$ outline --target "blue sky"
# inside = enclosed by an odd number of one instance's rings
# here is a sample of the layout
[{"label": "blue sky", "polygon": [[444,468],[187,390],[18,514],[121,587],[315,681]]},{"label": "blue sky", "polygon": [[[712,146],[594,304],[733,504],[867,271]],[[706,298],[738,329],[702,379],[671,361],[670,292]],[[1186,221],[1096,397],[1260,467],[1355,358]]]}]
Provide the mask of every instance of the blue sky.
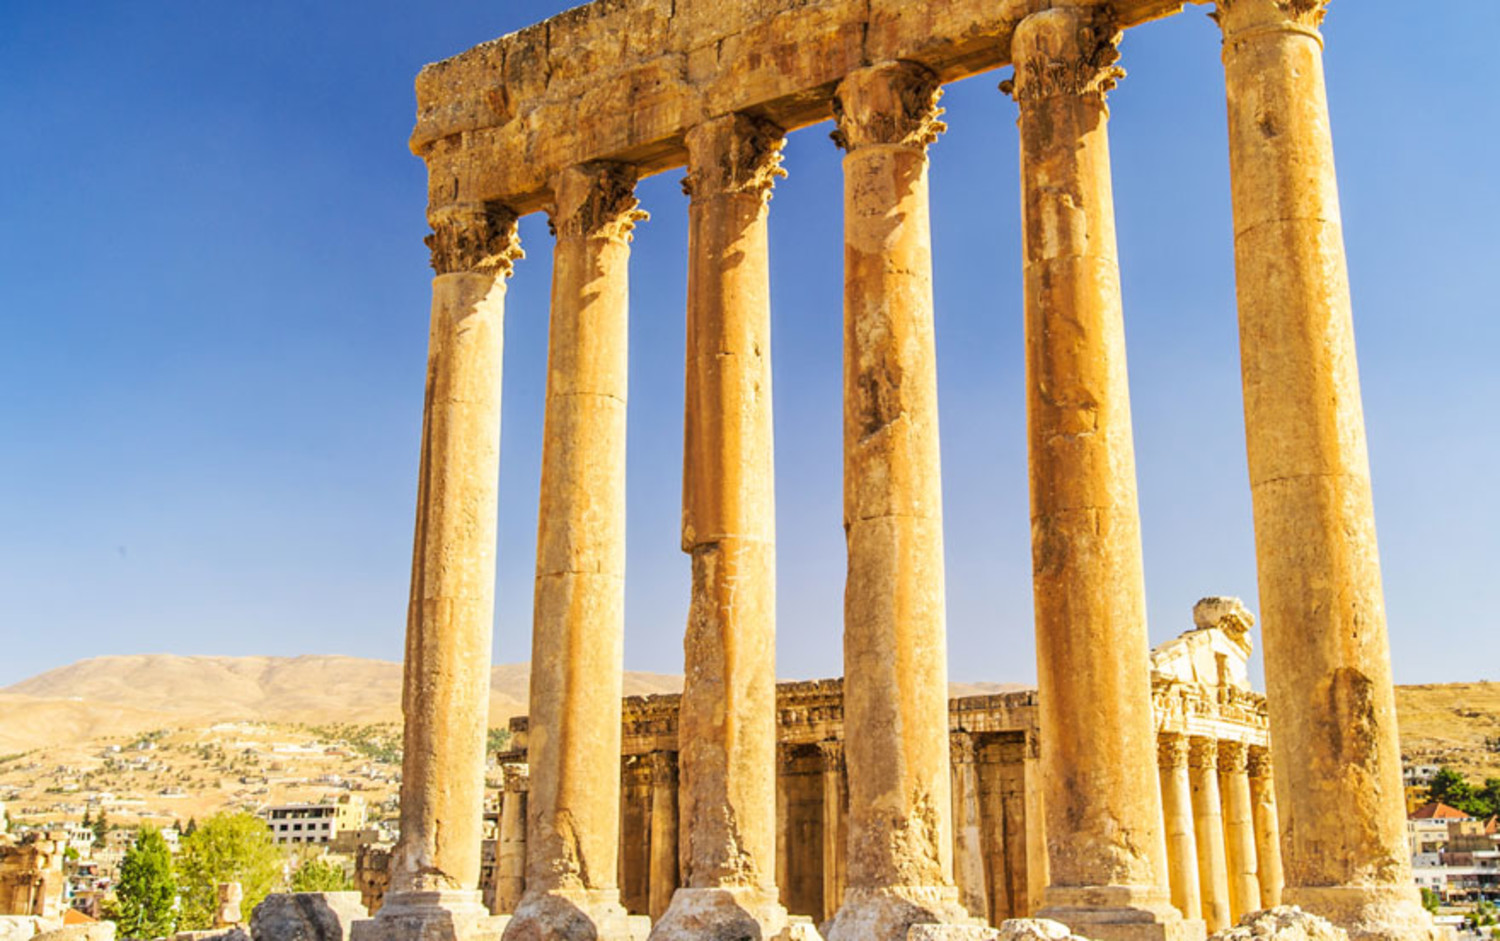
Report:
[{"label": "blue sky", "polygon": [[[412,80],[420,66],[563,10],[565,2],[411,3],[31,2],[8,0],[0,11],[0,545],[0,685],[86,656],[121,653],[401,656],[429,306],[423,166],[405,147],[414,116]],[[1416,16],[1389,0],[1341,1],[1329,11],[1327,64],[1396,676],[1403,683],[1500,677],[1500,639],[1492,594],[1500,551],[1500,440],[1490,413],[1500,394],[1498,110],[1490,67],[1500,4],[1462,0]],[[1121,50],[1129,76],[1112,96],[1112,137],[1151,631],[1155,643],[1189,627],[1191,603],[1204,594],[1256,595],[1238,372],[1222,76],[1217,31],[1199,7],[1129,32]],[[948,87],[948,131],[932,149],[932,206],[944,468],[951,674],[958,680],[1034,680],[1027,514],[1016,113],[991,73]],[[788,678],[839,674],[843,563],[840,503],[841,188],[838,155],[823,124],[792,134],[771,214],[779,548],[779,671]],[[632,267],[627,667],[680,672],[689,567],[678,547],[686,213],[675,171],[643,181],[638,194],[654,219],[638,228]],[[550,262],[545,220],[528,216],[507,306],[496,662],[528,656]]]}]

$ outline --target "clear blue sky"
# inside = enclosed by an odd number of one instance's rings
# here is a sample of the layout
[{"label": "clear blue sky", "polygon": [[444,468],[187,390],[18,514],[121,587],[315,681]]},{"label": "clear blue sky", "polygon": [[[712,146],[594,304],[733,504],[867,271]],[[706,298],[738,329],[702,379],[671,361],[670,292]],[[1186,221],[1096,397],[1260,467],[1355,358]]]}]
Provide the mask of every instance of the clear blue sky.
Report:
[{"label": "clear blue sky", "polygon": [[[98,2],[0,2],[0,673],[0,685],[85,656],[116,653],[346,654],[399,659],[406,603],[429,299],[422,164],[407,151],[419,66],[556,13],[567,3],[519,0],[482,3]],[[1396,674],[1399,682],[1500,678],[1500,639],[1493,596],[1500,553],[1500,442],[1491,413],[1500,395],[1500,193],[1495,164],[1500,134],[1491,63],[1500,7],[1491,0],[1460,0],[1432,14],[1388,2],[1338,0],[1329,11],[1327,61]],[[1121,51],[1130,75],[1112,97],[1114,162],[1152,641],[1186,630],[1192,601],[1207,593],[1256,597],[1236,342],[1223,91],[1217,31],[1199,7],[1130,32]],[[996,90],[996,72],[948,88],[948,131],[931,152],[952,675],[957,679],[1034,679],[1027,514],[1015,105]],[[840,175],[826,124],[792,134],[771,214],[778,489],[780,673],[797,677],[838,674],[844,549],[840,524]],[[627,666],[679,672],[689,566],[678,548],[686,209],[676,171],[644,181],[639,194],[654,218],[638,230],[632,272]],[[528,656],[550,256],[544,219],[530,216],[507,307],[496,661]]]}]

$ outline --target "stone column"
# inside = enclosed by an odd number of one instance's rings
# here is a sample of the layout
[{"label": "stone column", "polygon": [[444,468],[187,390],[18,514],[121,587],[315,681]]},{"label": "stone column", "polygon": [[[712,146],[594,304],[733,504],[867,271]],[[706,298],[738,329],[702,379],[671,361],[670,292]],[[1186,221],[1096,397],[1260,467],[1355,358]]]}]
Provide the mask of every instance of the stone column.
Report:
[{"label": "stone column", "polygon": [[1168,862],[1172,902],[1186,918],[1199,918],[1202,912],[1202,897],[1199,885],[1199,871],[1192,805],[1192,795],[1188,769],[1189,748],[1186,736],[1173,732],[1163,732],[1158,735],[1158,757],[1168,855]]},{"label": "stone column", "polygon": [[1020,22],[1011,43],[1016,77],[1002,86],[1018,101],[1020,118],[1031,511],[1041,747],[1045,781],[1050,877],[1042,916],[1062,921],[1081,935],[1106,939],[1184,937],[1202,929],[1184,921],[1170,903],[1151,693],[1137,496],[1104,96],[1123,72],[1115,66],[1119,33],[1102,8],[1047,9]]},{"label": "stone column", "polygon": [[520,254],[516,214],[500,204],[444,206],[429,213],[434,234],[427,239],[435,272],[403,691],[404,741],[400,811],[401,835],[391,862],[391,889],[376,919],[360,923],[364,938],[465,938],[491,936],[495,929],[477,891],[480,867],[494,593],[503,313],[506,277]]},{"label": "stone column", "polygon": [[835,91],[835,141],[843,148],[845,256],[844,387],[844,518],[848,557],[844,625],[844,723],[850,806],[848,882],[841,907],[827,928],[828,941],[904,939],[913,923],[968,921],[953,883],[941,494],[929,211],[927,147],[942,130],[937,76],[914,63],[888,63],[848,73]]},{"label": "stone column", "polygon": [[780,129],[746,115],[728,115],[701,124],[687,133],[689,214],[687,361],[682,547],[692,558],[692,592],[686,639],[686,670],[679,729],[681,886],[652,932],[653,941],[700,938],[709,935],[771,937],[786,923],[775,882],[776,772],[774,517],[767,206],[784,142]]},{"label": "stone column", "polygon": [[1190,740],[1189,771],[1203,918],[1210,934],[1232,926],[1226,854],[1217,767],[1217,740],[1203,736],[1192,736]]},{"label": "stone column", "polygon": [[1237,924],[1242,915],[1261,909],[1253,814],[1247,769],[1247,749],[1243,742],[1224,740],[1218,743],[1218,763],[1228,877],[1231,920]]},{"label": "stone column", "polygon": [[1283,878],[1279,824],[1277,812],[1269,751],[1266,747],[1251,745],[1248,750],[1247,763],[1261,905],[1264,909],[1282,905]]},{"label": "stone column", "polygon": [[834,917],[841,903],[847,878],[848,818],[847,812],[848,800],[844,743],[837,740],[828,740],[818,743],[824,761],[823,790],[823,845],[822,849],[823,899],[824,909],[820,917],[825,921]]},{"label": "stone column", "polygon": [[526,892],[506,930],[506,939],[624,939],[629,931],[618,888],[625,527],[625,476],[629,244],[634,223],[645,215],[636,208],[633,170],[616,164],[595,164],[566,169],[555,179],[551,223],[556,234],[538,533],[527,754],[530,771]]},{"label": "stone column", "polygon": [[649,915],[654,920],[659,919],[668,906],[672,896],[678,885],[678,845],[677,756],[675,752],[658,751],[651,753],[650,869],[649,874]]},{"label": "stone column", "polygon": [[514,912],[524,893],[525,887],[527,808],[529,777],[527,764],[505,764],[501,808],[500,830],[496,856],[496,884],[493,910],[495,914],[508,914]]},{"label": "stone column", "polygon": [[950,749],[954,831],[953,853],[955,882],[959,892],[959,901],[973,918],[988,922],[990,916],[986,881],[976,746],[973,735],[966,730],[950,733]]},{"label": "stone column", "polygon": [[1322,59],[1323,0],[1220,0],[1216,16],[1223,31],[1245,421],[1255,527],[1269,713],[1286,841],[1286,900],[1345,926],[1355,940],[1429,937],[1433,929],[1413,881],[1405,836],[1405,812],[1394,700],[1347,276]]}]

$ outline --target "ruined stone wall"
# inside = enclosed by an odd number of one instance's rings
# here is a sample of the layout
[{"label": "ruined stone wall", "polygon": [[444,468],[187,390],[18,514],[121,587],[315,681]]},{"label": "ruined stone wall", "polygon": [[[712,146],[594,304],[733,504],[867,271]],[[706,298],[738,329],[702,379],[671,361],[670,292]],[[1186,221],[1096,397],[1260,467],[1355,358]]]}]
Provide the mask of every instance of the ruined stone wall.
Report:
[{"label": "ruined stone wall", "polygon": [[56,917],[61,914],[64,883],[63,854],[67,844],[66,831],[28,835],[21,843],[0,843],[0,915]]}]

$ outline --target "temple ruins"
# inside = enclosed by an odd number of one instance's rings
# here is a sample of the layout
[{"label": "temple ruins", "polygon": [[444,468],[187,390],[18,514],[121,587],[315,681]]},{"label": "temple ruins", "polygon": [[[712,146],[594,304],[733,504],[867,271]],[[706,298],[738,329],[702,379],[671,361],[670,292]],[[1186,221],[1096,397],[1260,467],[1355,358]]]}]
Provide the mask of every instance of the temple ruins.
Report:
[{"label": "temple ruins", "polygon": [[[1090,939],[1188,939],[1268,899],[1245,858],[1279,839],[1283,899],[1331,919],[1360,941],[1438,938],[1409,873],[1391,676],[1322,59],[1324,0],[1215,0],[1210,11],[1222,31],[1244,407],[1267,681],[1266,711],[1277,823],[1255,810],[1272,802],[1262,743],[1163,729],[1148,658],[1138,506],[1109,157],[1107,95],[1123,75],[1117,45],[1124,31],[1182,10],[1183,0],[598,0],[421,70],[413,149],[428,165],[433,301],[405,673],[401,831],[379,915],[354,926],[354,939],[721,939],[809,936],[796,908],[812,908],[828,941],[987,936],[977,926],[1024,905]],[[938,104],[943,83],[1004,67],[1018,114],[1038,693],[1025,709],[988,705],[1023,725],[969,730],[948,701],[927,149],[945,129]],[[844,516],[848,553],[841,708],[822,687],[798,691],[840,731],[813,742],[778,735],[774,666],[775,554],[767,220],[786,132],[830,119],[845,171]],[[624,747],[620,687],[623,616],[628,271],[638,178],[684,167],[689,203],[682,542],[693,571],[683,694],[636,753]],[[479,896],[486,712],[493,609],[503,316],[507,279],[521,263],[517,218],[546,211],[555,234],[529,716],[524,854],[495,857],[514,911],[492,917]],[[1025,888],[978,888],[974,827],[995,826],[970,800],[992,772],[970,750],[1015,751],[1041,816],[1027,823]],[[812,848],[810,816],[779,818],[777,809],[820,800],[836,835]],[[1218,669],[1187,649],[1182,669]],[[1197,853],[1197,905],[1184,856]],[[644,789],[663,809],[641,818]]]}]

